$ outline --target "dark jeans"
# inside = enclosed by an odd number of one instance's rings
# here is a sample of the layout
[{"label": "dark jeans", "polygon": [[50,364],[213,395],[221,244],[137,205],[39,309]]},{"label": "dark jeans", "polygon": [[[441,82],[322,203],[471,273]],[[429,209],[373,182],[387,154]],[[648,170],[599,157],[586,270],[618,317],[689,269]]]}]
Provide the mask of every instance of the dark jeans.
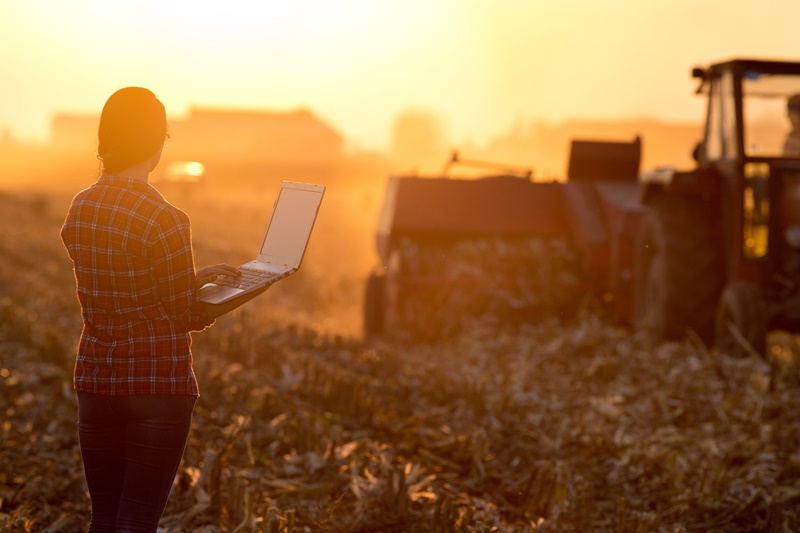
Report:
[{"label": "dark jeans", "polygon": [[196,397],[180,395],[162,395],[112,396],[78,392],[78,423],[80,446],[92,507],[90,533],[107,532],[155,532],[164,509],[186,444]]}]

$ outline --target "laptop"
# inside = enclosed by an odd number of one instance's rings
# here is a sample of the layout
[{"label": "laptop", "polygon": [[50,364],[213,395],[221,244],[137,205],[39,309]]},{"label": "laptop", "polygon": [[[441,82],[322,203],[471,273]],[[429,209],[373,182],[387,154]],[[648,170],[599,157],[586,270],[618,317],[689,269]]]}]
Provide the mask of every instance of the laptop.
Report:
[{"label": "laptop", "polygon": [[198,300],[210,304],[220,304],[250,292],[262,289],[269,285],[294,273],[300,267],[325,189],[320,185],[283,181],[277,197],[256,259],[237,267],[240,273],[239,277],[220,276],[212,283],[205,284],[198,292]]}]

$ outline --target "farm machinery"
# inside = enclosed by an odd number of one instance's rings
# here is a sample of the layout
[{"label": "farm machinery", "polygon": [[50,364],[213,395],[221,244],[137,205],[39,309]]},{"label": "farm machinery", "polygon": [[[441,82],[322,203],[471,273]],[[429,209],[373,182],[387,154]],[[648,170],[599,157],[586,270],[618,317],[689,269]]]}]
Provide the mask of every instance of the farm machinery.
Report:
[{"label": "farm machinery", "polygon": [[[573,141],[567,182],[532,182],[529,172],[499,167],[499,173],[475,179],[442,177],[390,176],[376,232],[381,267],[367,279],[364,324],[367,337],[384,332],[419,338],[440,337],[465,326],[474,317],[524,321],[552,313],[571,314],[582,299],[613,300],[616,306],[630,314],[636,236],[642,215],[637,181],[641,152],[641,142]],[[451,163],[470,163],[454,157]]]},{"label": "farm machinery", "polygon": [[[683,338],[688,332],[732,355],[765,354],[770,329],[800,330],[800,95],[800,63],[738,59],[692,70],[707,103],[704,134],[694,151],[695,169],[683,170],[667,167],[640,172],[641,142],[572,140],[566,180],[544,183],[508,170],[476,179],[441,177],[397,176],[389,178],[376,233],[380,265],[366,283],[364,323],[366,336],[407,331],[410,337],[439,336],[463,317],[490,315],[501,321],[532,319],[544,313],[568,313],[583,302],[599,302],[618,319],[637,327],[653,342]],[[790,121],[797,120],[797,140],[789,127]],[[797,119],[790,118],[797,104]]]}]

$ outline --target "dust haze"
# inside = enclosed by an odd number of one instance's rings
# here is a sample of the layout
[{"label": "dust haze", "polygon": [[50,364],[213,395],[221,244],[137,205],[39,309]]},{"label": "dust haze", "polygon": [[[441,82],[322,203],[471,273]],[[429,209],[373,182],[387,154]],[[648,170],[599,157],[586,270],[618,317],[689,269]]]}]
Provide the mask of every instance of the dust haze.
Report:
[{"label": "dust haze", "polygon": [[[192,107],[186,116],[169,120],[170,137],[159,166],[151,175],[151,183],[171,201],[190,214],[198,266],[221,261],[237,264],[249,260],[261,238],[280,180],[305,181],[329,186],[300,274],[271,290],[272,307],[289,308],[292,313],[274,313],[283,321],[288,316],[334,334],[355,335],[360,331],[364,279],[378,263],[373,234],[388,176],[406,174],[439,176],[454,151],[464,160],[529,168],[535,181],[563,180],[571,139],[631,140],[638,135],[643,139],[643,168],[669,164],[680,168],[691,166],[691,150],[701,135],[699,124],[666,123],[655,120],[625,120],[610,122],[573,120],[560,123],[539,121],[521,122],[484,144],[456,143],[447,138],[445,124],[434,110],[410,109],[398,114],[392,124],[387,152],[360,152],[351,150],[338,125],[325,122],[310,109],[274,111]],[[49,140],[42,143],[22,143],[8,130],[0,142],[0,188],[10,191],[30,191],[49,198],[53,216],[59,217],[72,194],[94,182],[101,170],[95,156],[98,115],[61,113],[52,116]],[[476,176],[487,171],[462,165],[449,168],[449,176]],[[179,170],[186,167],[200,162],[201,176],[186,176]],[[307,297],[291,298],[298,293],[308,292]]]}]

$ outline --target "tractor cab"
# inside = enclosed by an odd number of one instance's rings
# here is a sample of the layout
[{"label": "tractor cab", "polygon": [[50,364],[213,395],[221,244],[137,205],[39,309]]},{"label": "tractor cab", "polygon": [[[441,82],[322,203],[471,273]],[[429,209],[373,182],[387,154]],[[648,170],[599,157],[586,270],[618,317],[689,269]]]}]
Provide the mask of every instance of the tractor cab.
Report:
[{"label": "tractor cab", "polygon": [[[656,340],[684,335],[688,328],[729,353],[765,353],[767,331],[776,328],[794,330],[800,325],[800,115],[800,63],[752,60],[734,60],[692,70],[700,83],[697,92],[707,99],[704,137],[694,152],[697,168],[689,172],[673,172],[669,179],[645,180],[643,198],[649,209],[644,221],[640,252],[637,316],[643,326]],[[676,263],[675,253],[684,254],[683,262],[696,262],[691,274]],[[658,269],[678,270],[670,274]]]}]

